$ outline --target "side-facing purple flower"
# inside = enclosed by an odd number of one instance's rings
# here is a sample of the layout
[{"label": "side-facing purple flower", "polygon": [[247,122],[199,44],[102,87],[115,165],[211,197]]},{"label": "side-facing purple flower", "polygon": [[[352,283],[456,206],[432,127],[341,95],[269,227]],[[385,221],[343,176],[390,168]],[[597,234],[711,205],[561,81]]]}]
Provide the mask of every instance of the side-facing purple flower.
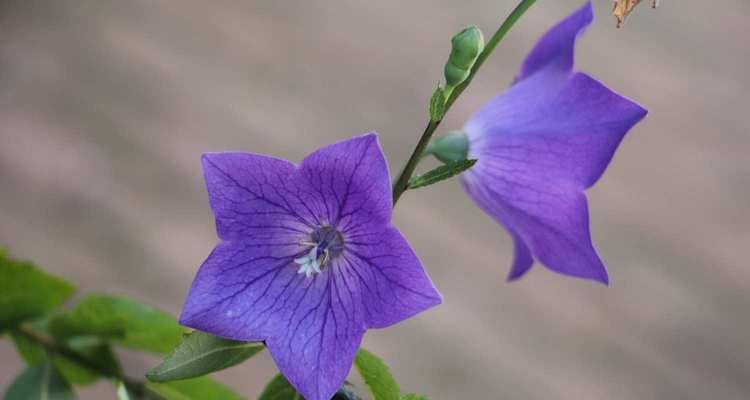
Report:
[{"label": "side-facing purple flower", "polygon": [[527,57],[513,86],[492,100],[474,115],[463,127],[469,142],[468,158],[479,160],[473,168],[462,175],[462,181],[467,192],[481,208],[508,229],[515,243],[515,258],[508,280],[518,279],[530,269],[535,259],[556,272],[608,283],[607,272],[591,241],[587,201],[584,190],[592,186],[602,175],[626,132],[646,115],[647,111],[635,103],[619,95],[588,75],[574,70],[574,50],[577,39],[593,20],[593,8],[589,2],[546,33]]},{"label": "side-facing purple flower", "polygon": [[383,328],[410,317],[441,302],[441,297],[425,272],[421,263],[401,233],[391,224],[392,206],[390,180],[386,162],[375,134],[368,134],[319,149],[304,159],[300,166],[281,159],[246,153],[217,153],[203,155],[204,173],[212,209],[215,213],[219,243],[201,267],[192,285],[180,319],[182,324],[223,337],[245,341],[264,341],[280,370],[307,400],[329,400],[342,385],[350,369],[364,333],[368,328]]}]

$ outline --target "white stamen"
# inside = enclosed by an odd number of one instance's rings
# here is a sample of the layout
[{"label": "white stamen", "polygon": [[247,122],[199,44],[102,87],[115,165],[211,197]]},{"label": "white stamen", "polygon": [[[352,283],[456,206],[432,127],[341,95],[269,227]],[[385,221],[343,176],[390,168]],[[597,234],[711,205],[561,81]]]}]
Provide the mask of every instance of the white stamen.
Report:
[{"label": "white stamen", "polygon": [[305,274],[307,278],[310,278],[314,273],[318,274],[321,272],[320,268],[320,264],[316,258],[317,252],[317,246],[313,246],[310,251],[305,257],[298,258],[293,261],[301,266],[298,271],[298,274]]}]

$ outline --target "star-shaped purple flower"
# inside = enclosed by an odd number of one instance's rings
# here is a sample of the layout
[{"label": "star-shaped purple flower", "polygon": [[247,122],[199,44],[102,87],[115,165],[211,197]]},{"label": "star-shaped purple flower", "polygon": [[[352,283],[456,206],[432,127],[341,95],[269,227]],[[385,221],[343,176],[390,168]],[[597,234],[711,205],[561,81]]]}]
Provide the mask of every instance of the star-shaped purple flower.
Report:
[{"label": "star-shaped purple flower", "polygon": [[424,270],[423,266],[403,236],[391,223],[392,195],[387,165],[376,134],[368,134],[322,148],[310,155],[298,166],[288,161],[261,155],[242,153],[216,153],[203,155],[205,178],[221,241],[201,267],[193,283],[180,319],[182,324],[223,337],[245,341],[265,341],[278,368],[307,400],[329,400],[345,380],[365,331],[370,328],[382,328],[397,323],[441,302],[441,297]]},{"label": "star-shaped purple flower", "polygon": [[608,276],[604,264],[593,247],[590,233],[587,201],[584,190],[592,186],[602,175],[626,132],[644,117],[647,111],[635,103],[619,95],[588,75],[574,70],[574,49],[577,39],[593,20],[593,7],[589,2],[544,35],[526,59],[512,87],[492,100],[473,116],[463,128],[469,139],[469,158],[479,160],[474,167],[461,176],[466,190],[480,207],[508,229],[515,243],[515,258],[508,280],[518,279],[530,269],[535,259],[556,272],[608,283]]}]

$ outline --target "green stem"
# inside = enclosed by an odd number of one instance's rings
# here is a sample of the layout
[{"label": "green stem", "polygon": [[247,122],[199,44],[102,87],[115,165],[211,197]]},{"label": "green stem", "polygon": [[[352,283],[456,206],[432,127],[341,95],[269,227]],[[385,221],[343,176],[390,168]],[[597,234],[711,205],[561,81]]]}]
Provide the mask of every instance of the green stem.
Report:
[{"label": "green stem", "polygon": [[537,0],[522,0],[510,14],[486,44],[484,49],[475,62],[467,79],[455,88],[446,102],[446,112],[455,101],[470,83],[479,69],[514,25]]},{"label": "green stem", "polygon": [[150,391],[144,382],[132,379],[126,376],[119,370],[112,370],[104,368],[100,365],[86,356],[58,342],[52,337],[44,333],[38,332],[27,326],[22,325],[13,329],[12,332],[29,340],[44,348],[47,353],[61,356],[75,363],[98,373],[102,376],[120,381],[132,392],[139,398],[144,397],[147,393],[150,399],[162,399],[159,395]]},{"label": "green stem", "polygon": [[[454,88],[446,101],[445,110],[446,113],[461,94],[471,82],[473,78],[485,61],[491,54],[513,26],[537,0],[522,0],[517,7],[513,10],[487,43],[484,49],[475,62],[466,80]],[[403,193],[408,187],[408,183],[422,157],[423,153],[430,141],[432,136],[439,125],[441,121],[430,121],[426,127],[417,145],[393,186],[393,204],[395,205]]]},{"label": "green stem", "polygon": [[394,206],[408,186],[408,183],[413,174],[415,169],[422,157],[422,154],[431,140],[432,135],[439,125],[441,121],[434,121],[430,120],[423,133],[418,143],[402,171],[393,186],[393,202]]}]

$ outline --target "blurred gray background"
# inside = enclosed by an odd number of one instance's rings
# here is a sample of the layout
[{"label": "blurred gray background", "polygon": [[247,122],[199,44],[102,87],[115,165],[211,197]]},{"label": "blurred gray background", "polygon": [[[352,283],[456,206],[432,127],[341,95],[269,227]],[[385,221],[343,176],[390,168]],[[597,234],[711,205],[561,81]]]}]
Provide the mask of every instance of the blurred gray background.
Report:
[{"label": "blurred gray background", "polygon": [[[426,121],[426,104],[441,74],[451,35],[470,23],[478,24],[489,36],[516,1],[194,1],[58,1],[2,0],[0,12],[0,244],[79,284],[83,292],[102,291],[133,296],[178,314],[195,271],[217,241],[198,159],[206,151],[239,150],[266,153],[297,161],[317,147],[370,130],[378,131],[394,172],[404,163]],[[395,221],[417,250],[445,298],[445,304],[389,329],[367,333],[364,344],[387,359],[405,390],[425,393],[432,399],[750,399],[750,271],[741,254],[750,248],[750,142],[748,117],[750,1],[665,0],[657,12],[641,5],[623,29],[615,30],[610,0],[595,0],[598,20],[579,45],[578,66],[649,108],[651,114],[628,135],[604,179],[590,192],[593,236],[613,278],[611,288],[557,275],[537,265],[527,277],[513,285],[503,282],[513,256],[509,236],[470,202],[455,181],[406,194],[397,207]],[[548,27],[582,4],[583,0],[540,0],[507,38],[449,114],[443,128],[458,128],[471,112],[509,84],[526,52]],[[267,353],[219,375],[220,379],[254,399],[276,370]],[[4,387],[23,366],[10,344],[0,341],[0,387]],[[128,371],[139,376],[157,360],[126,354]],[[114,397],[106,382],[83,392],[88,400]]]}]

